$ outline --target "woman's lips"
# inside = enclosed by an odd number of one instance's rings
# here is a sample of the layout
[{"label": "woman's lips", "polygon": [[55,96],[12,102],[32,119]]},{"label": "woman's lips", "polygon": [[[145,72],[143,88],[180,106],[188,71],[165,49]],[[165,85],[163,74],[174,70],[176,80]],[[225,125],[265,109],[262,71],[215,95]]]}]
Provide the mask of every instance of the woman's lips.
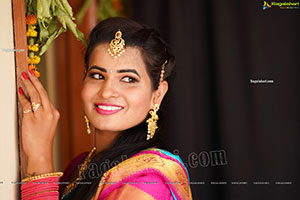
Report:
[{"label": "woman's lips", "polygon": [[100,103],[99,104],[95,104],[96,110],[99,114],[106,115],[111,115],[116,113],[123,109],[123,108],[124,107],[120,106],[114,104]]}]

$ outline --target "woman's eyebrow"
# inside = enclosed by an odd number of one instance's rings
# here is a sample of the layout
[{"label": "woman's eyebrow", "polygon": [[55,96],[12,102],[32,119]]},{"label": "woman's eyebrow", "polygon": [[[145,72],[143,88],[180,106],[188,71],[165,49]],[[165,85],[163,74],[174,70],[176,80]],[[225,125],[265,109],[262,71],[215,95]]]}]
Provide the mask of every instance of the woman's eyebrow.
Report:
[{"label": "woman's eyebrow", "polygon": [[100,67],[93,65],[95,66],[90,67],[89,70],[89,71],[93,69],[95,69],[99,70],[103,72],[107,72],[108,71],[104,68]]},{"label": "woman's eyebrow", "polygon": [[116,72],[121,73],[125,73],[130,72],[136,74],[140,79],[140,76],[136,70],[134,69],[121,69]]},{"label": "woman's eyebrow", "polygon": [[[138,72],[134,69],[121,69],[116,71],[119,73],[125,73],[130,72],[136,74],[140,79],[140,76]],[[107,73],[107,70],[104,68],[103,68],[95,65],[91,67],[90,66],[89,71],[93,69],[96,69],[101,71]]]}]

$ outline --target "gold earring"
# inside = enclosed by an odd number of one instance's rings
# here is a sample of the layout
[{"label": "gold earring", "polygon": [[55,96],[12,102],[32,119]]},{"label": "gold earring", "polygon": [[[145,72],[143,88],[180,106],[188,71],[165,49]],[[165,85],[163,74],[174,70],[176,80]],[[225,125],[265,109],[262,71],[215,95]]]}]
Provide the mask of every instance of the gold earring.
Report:
[{"label": "gold earring", "polygon": [[85,121],[86,123],[87,129],[87,133],[90,134],[91,134],[91,130],[89,125],[89,121],[87,117],[88,116],[84,116]]},{"label": "gold earring", "polygon": [[151,118],[150,118],[146,121],[148,124],[148,131],[146,140],[148,140],[152,139],[154,135],[157,128],[158,128],[157,125],[157,120],[159,119],[157,114],[155,113],[157,112],[159,108],[159,104],[155,104],[153,109],[149,111],[149,112],[151,116]]}]

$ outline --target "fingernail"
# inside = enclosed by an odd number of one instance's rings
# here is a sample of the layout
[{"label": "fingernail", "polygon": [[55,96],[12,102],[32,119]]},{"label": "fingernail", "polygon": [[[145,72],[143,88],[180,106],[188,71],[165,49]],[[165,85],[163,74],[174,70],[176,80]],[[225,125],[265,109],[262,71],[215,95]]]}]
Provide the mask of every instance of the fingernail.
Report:
[{"label": "fingernail", "polygon": [[28,78],[25,72],[22,72],[22,75],[24,79],[28,80]]},{"label": "fingernail", "polygon": [[21,95],[24,95],[24,93],[21,87],[19,87],[18,90]]},{"label": "fingernail", "polygon": [[31,70],[33,69],[29,70],[30,74],[34,76],[35,76],[35,74],[33,70]]}]

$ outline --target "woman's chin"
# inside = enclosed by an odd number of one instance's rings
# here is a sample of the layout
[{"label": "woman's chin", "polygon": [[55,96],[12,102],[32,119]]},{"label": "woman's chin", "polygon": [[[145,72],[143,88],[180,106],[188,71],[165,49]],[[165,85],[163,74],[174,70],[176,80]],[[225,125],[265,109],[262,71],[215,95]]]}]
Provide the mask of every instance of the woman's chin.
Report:
[{"label": "woman's chin", "polygon": [[97,132],[101,132],[99,133],[104,132],[113,132],[111,133],[116,132],[120,132],[126,129],[119,129],[115,127],[117,126],[108,126],[102,127],[104,126],[98,126],[100,127],[95,127],[96,131]]}]

